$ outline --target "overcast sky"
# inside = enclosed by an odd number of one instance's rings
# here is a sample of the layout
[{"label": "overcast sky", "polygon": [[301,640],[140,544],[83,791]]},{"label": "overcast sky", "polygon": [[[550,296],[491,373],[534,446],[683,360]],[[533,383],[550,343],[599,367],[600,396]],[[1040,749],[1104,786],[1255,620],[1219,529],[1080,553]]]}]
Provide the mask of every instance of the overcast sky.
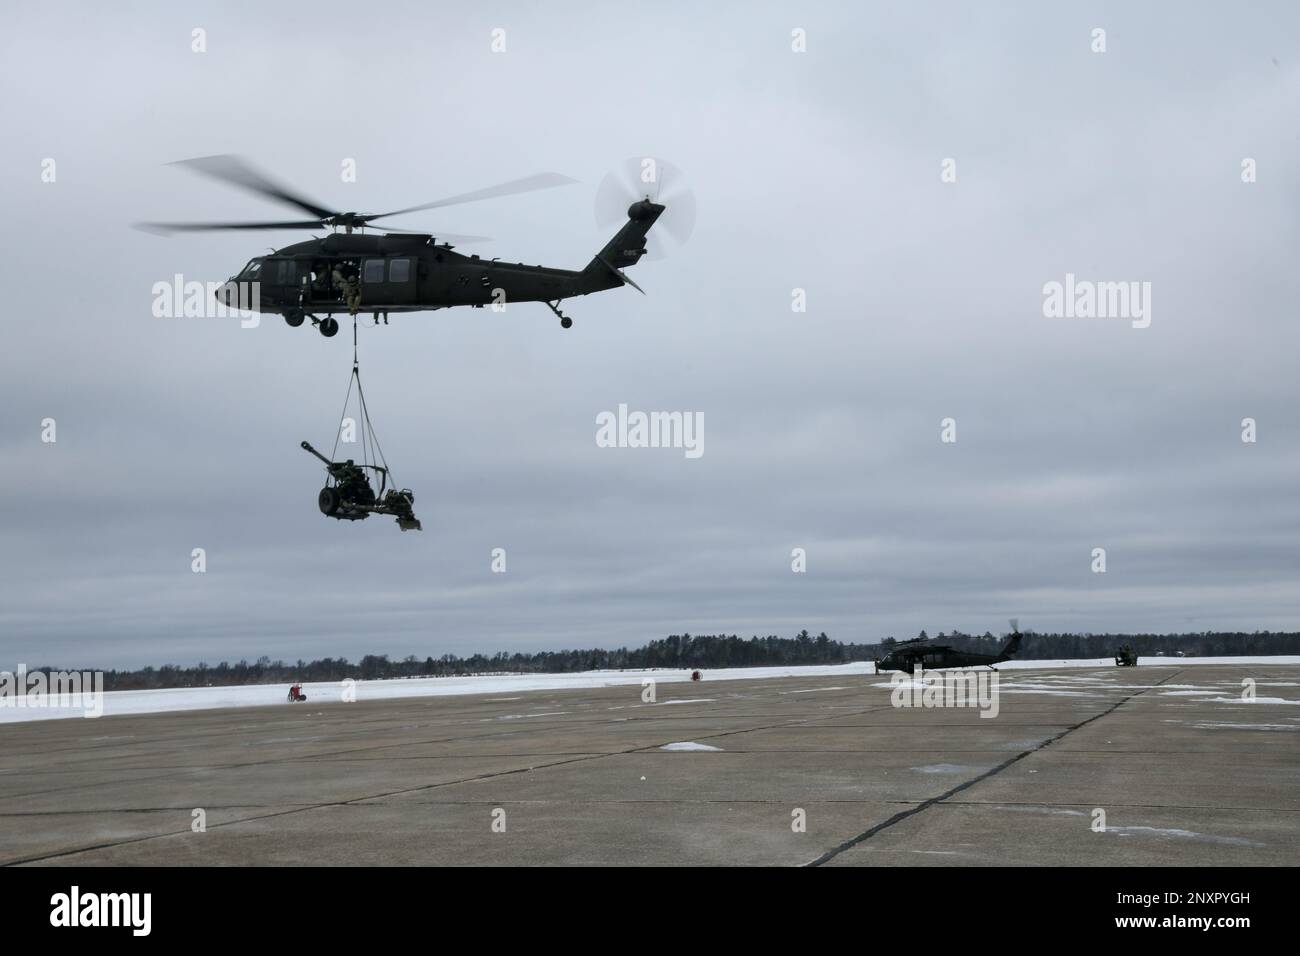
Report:
[{"label": "overcast sky", "polygon": [[[793,634],[804,628],[854,642],[943,630],[1002,631],[1011,615],[1037,630],[1296,629],[1300,622],[1300,334],[1297,212],[1300,208],[1300,13],[1293,4],[600,4],[85,4],[11,6],[0,30],[5,337],[0,353],[0,665],[116,666],[249,659],[631,646],[672,633]],[[330,340],[271,316],[251,330],[232,320],[154,318],[152,284],[165,279],[223,280],[253,255],[309,237],[302,233],[220,233],[162,238],[130,229],[135,219],[293,219],[293,212],[165,163],[235,152],[332,208],[377,213],[548,170],[576,178],[578,185],[402,217],[394,226],[494,236],[479,254],[580,269],[609,237],[592,212],[600,178],[631,156],[658,156],[680,167],[699,208],[693,236],[630,273],[649,295],[623,288],[568,302],[568,332],[540,303],[413,314],[361,332],[361,364],[377,432],[401,483],[414,489],[423,533],[401,533],[390,518],[335,523],[316,510],[322,471],[297,443],[332,444],[351,364],[349,332]],[[1151,282],[1149,328],[1121,319],[1045,318],[1042,286],[1071,274],[1086,280]],[[596,447],[596,416],[619,407],[702,413],[705,452]],[[807,573],[791,572],[792,548],[807,549]],[[491,549],[506,549],[507,573],[491,573]],[[207,573],[191,572],[192,549],[206,549]],[[957,442],[941,442],[942,419],[955,419]],[[1093,573],[1093,548],[1106,548],[1106,574]],[[57,421],[57,442],[41,442],[44,418]],[[807,312],[791,311],[793,289],[806,289]],[[1257,442],[1241,441],[1245,417],[1257,420]],[[1094,27],[1106,29],[1106,53],[1092,52]],[[791,50],[793,29],[806,30],[806,53]],[[206,53],[192,52],[194,28],[206,30]]]}]

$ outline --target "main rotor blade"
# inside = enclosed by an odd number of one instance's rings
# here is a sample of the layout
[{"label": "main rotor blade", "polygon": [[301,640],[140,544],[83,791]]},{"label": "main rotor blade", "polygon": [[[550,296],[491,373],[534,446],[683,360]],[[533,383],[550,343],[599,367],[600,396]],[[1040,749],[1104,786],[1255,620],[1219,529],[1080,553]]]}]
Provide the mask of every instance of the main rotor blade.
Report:
[{"label": "main rotor blade", "polygon": [[554,173],[543,173],[428,203],[381,214],[368,215],[363,217],[366,221],[413,212],[538,190],[576,183],[578,181],[569,177]]},{"label": "main rotor blade", "polygon": [[490,237],[485,237],[470,235],[454,234],[437,232],[432,237],[438,240],[451,243],[464,244],[495,241]]},{"label": "main rotor blade", "polygon": [[448,233],[442,233],[441,231],[400,229],[379,225],[363,227],[387,234],[412,235],[427,235],[441,241],[452,242],[461,244],[493,241],[491,237]]},{"label": "main rotor blade", "polygon": [[171,223],[144,222],[135,224],[138,229],[163,235],[167,235],[174,232],[185,232],[241,230],[295,229],[299,228],[320,229],[328,228],[318,220],[307,221],[219,223],[205,223],[193,222]]},{"label": "main rotor blade", "polygon": [[298,195],[271,180],[236,156],[223,154],[178,161],[172,164],[186,167],[202,174],[272,199],[297,207],[322,220],[333,217],[336,213]]}]

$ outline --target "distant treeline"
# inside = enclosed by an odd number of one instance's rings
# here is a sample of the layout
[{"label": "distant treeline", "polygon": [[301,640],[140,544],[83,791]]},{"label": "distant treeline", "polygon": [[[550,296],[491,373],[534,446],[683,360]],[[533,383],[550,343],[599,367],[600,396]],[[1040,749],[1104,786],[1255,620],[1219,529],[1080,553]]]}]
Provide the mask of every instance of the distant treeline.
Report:
[{"label": "distant treeline", "polygon": [[[1141,658],[1163,654],[1171,656],[1182,650],[1187,656],[1248,656],[1300,654],[1300,632],[1210,632],[1175,634],[1103,634],[1038,633],[1026,631],[1016,659],[1024,660],[1083,659],[1113,656],[1121,646],[1131,646]],[[1006,643],[1007,637],[996,637],[987,632],[978,636],[954,632],[934,634],[933,641],[965,650],[995,653]],[[887,647],[892,639],[886,639],[883,645]],[[923,630],[919,636],[927,637]]]},{"label": "distant treeline", "polygon": [[[559,673],[598,670],[658,668],[708,668],[826,664],[868,661],[884,655],[896,641],[891,637],[874,644],[844,643],[830,639],[824,632],[813,637],[805,630],[794,638],[674,635],[637,648],[566,650],[552,652],[477,654],[464,659],[450,654],[420,659],[413,654],[399,661],[384,655],[366,655],[355,663],[341,657],[289,663],[264,657],[252,662],[210,664],[203,662],[191,667],[171,665],[105,672],[105,689],[114,690],[304,682],[330,682],[350,678],[363,680],[514,673]],[[1112,657],[1122,644],[1132,646],[1140,656],[1173,655],[1180,650],[1189,656],[1215,656],[1300,654],[1300,633],[1240,633],[1212,632],[1169,635],[1141,634],[1043,634],[1026,632],[1017,659],[1068,659]],[[956,631],[935,633],[931,639],[960,649],[996,653],[1007,639],[990,633],[971,635]]]}]

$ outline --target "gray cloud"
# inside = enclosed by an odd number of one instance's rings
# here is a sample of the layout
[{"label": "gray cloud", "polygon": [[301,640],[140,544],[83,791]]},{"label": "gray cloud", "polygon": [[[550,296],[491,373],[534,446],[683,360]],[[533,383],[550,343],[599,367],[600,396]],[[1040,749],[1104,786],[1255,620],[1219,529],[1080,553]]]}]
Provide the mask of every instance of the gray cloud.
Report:
[{"label": "gray cloud", "polygon": [[[964,4],[564,7],[387,5],[366,16],[332,4],[175,8],[169,5],[29,7],[7,13],[0,69],[4,79],[7,318],[0,423],[0,649],[11,662],[122,665],[175,661],[632,645],[672,632],[788,633],[806,626],[852,641],[955,627],[999,630],[1009,615],[1042,630],[1295,628],[1300,605],[1297,390],[1295,117],[1300,93],[1297,11],[1281,3],[1226,17],[1220,4],[971,11]],[[273,206],[162,164],[211,152],[241,152],[308,194],[348,210],[381,211],[549,169],[579,178],[580,186],[409,216],[394,225],[496,236],[483,255],[578,267],[608,238],[595,227],[591,206],[599,179],[628,155],[661,154],[686,171],[700,208],[689,245],[633,272],[648,297],[625,289],[573,301],[567,333],[541,305],[417,314],[360,333],[363,373],[380,437],[402,483],[414,487],[425,533],[401,535],[388,519],[341,527],[317,514],[318,467],[296,445],[331,442],[349,370],[348,335],[327,341],[306,329],[152,317],[150,286],[173,275],[216,281],[291,234],[154,237],[128,229],[135,219],[278,216]],[[1153,324],[1043,318],[1041,287],[1067,274],[1153,283]],[[595,447],[595,416],[618,406],[703,412],[706,454]],[[809,573],[790,573],[790,548],[808,549]],[[1108,28],[1108,53],[1088,52],[1092,27]],[[1108,574],[1089,572],[1091,548],[1108,548]],[[508,573],[489,573],[491,548],[507,548]],[[789,52],[793,26],[808,29],[808,53]],[[939,421],[957,419],[957,444],[940,444]],[[1259,421],[1258,444],[1238,440],[1245,416]],[[1239,182],[1245,156],[1259,161],[1259,183]],[[58,419],[57,445],[38,440],[45,416]],[[506,28],[508,53],[490,53],[491,28]],[[958,183],[939,182],[942,158],[957,159]],[[193,27],[207,29],[208,53],[189,52]],[[42,158],[57,159],[58,183],[40,183]],[[189,572],[193,547],[208,551],[208,573]],[[807,289],[808,313],[790,312],[792,288]],[[344,157],[357,159],[358,183],[339,182]]]}]

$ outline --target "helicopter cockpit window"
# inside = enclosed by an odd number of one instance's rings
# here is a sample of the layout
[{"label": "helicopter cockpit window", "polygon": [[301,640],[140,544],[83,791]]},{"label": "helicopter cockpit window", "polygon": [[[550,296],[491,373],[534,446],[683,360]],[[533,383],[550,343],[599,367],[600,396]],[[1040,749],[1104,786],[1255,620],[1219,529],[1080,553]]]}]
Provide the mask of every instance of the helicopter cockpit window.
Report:
[{"label": "helicopter cockpit window", "polygon": [[385,275],[385,260],[381,259],[367,259],[364,264],[363,281],[366,283],[380,283],[384,281]]},{"label": "helicopter cockpit window", "polygon": [[400,283],[407,282],[410,277],[410,272],[411,260],[408,258],[395,258],[390,261],[389,272],[389,281],[396,283]]},{"label": "helicopter cockpit window", "polygon": [[253,259],[248,263],[240,274],[239,278],[252,279],[257,278],[262,266],[262,259]]}]

